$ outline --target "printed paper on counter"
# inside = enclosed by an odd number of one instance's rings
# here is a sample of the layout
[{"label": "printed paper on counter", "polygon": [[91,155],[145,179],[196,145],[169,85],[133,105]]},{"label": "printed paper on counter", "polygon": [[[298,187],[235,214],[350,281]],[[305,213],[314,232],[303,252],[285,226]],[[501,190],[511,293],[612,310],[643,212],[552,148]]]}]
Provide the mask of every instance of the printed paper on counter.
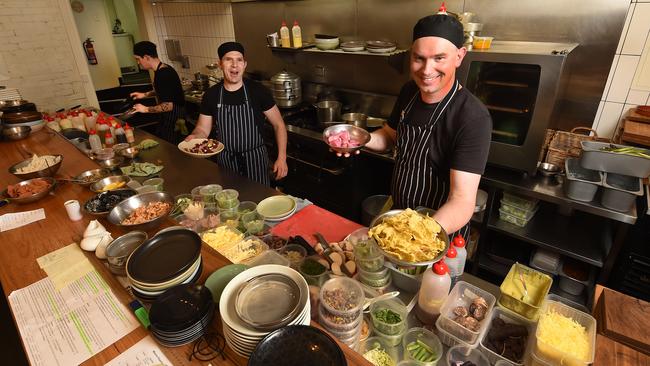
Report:
[{"label": "printed paper on counter", "polygon": [[59,290],[69,285],[75,281],[83,277],[88,273],[94,270],[93,266],[76,243],[73,243],[65,247],[59,249],[41,257],[37,258],[37,262],[42,269],[46,272],[48,276],[52,281],[56,290]]},{"label": "printed paper on counter", "polygon": [[146,337],[106,364],[104,366],[172,366],[173,364],[164,354],[155,341],[149,336]]},{"label": "printed paper on counter", "polygon": [[8,298],[29,360],[31,365],[74,365],[79,364],[96,354],[137,328],[139,324],[128,308],[121,303],[98,272],[94,270],[60,290],[56,290],[51,279],[46,278],[24,288],[12,292]]},{"label": "printed paper on counter", "polygon": [[5,214],[0,216],[0,232],[6,231],[24,226],[29,224],[46,218],[45,213],[43,208],[41,208],[36,210]]}]

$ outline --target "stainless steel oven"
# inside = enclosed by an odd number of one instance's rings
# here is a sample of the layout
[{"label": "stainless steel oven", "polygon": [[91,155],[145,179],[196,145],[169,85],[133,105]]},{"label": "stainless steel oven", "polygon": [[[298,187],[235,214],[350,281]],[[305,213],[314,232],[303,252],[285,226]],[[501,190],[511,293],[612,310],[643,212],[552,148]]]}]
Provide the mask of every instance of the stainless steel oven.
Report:
[{"label": "stainless steel oven", "polygon": [[540,149],[544,140],[546,128],[550,125],[558,106],[567,77],[565,70],[566,61],[570,54],[579,44],[572,43],[524,42],[493,42],[489,50],[472,50],[468,52],[459,70],[458,76],[462,84],[466,87],[486,105],[492,117],[493,123],[492,139],[488,162],[489,163],[535,174]]}]

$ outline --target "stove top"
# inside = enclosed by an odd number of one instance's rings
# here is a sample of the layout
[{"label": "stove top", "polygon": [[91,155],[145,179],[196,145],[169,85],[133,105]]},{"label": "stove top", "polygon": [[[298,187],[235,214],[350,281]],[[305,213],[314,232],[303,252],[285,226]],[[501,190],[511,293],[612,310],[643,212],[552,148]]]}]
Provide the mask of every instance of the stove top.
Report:
[{"label": "stove top", "polygon": [[309,105],[302,105],[294,108],[288,109],[282,109],[281,114],[286,124],[302,128],[308,129],[312,131],[318,132],[322,132],[323,128],[319,124],[317,118],[316,110],[313,106]]}]

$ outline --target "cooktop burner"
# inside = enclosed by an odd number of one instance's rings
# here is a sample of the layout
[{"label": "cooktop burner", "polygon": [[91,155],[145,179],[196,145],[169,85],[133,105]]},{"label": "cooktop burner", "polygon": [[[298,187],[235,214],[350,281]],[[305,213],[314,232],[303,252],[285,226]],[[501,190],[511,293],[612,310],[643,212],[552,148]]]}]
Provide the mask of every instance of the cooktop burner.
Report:
[{"label": "cooktop burner", "polygon": [[318,132],[322,132],[323,128],[319,126],[317,118],[316,110],[313,106],[309,105],[303,105],[290,109],[282,109],[281,114],[286,124],[298,127],[307,129]]}]

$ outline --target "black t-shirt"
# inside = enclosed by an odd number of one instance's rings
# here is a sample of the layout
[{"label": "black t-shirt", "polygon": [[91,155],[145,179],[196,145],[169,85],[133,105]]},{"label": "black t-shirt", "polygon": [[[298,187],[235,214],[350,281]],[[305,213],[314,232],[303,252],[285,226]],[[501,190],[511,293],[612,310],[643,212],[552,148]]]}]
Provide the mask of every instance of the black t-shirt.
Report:
[{"label": "black t-shirt", "polygon": [[[461,88],[454,97],[444,113],[438,121],[431,136],[429,158],[433,164],[434,170],[438,175],[448,177],[450,169],[479,174],[483,174],[487,160],[491,140],[492,122],[491,117],[486,107],[466,88]],[[421,126],[430,122],[431,115],[437,105],[424,103],[419,94],[419,90],[414,81],[409,81],[402,88],[388,122],[389,126],[397,130],[401,114],[415,94],[417,93],[411,110],[405,117],[403,122]]]},{"label": "black t-shirt", "polygon": [[[265,117],[263,112],[268,111],[276,104],[269,90],[260,83],[249,79],[244,79],[244,83],[249,102],[253,109],[256,120],[259,126],[264,121]],[[200,109],[200,114],[211,116],[216,119],[218,105],[223,83],[220,83],[210,88],[204,93]],[[245,103],[245,97],[244,88],[242,87],[233,92],[227,90],[223,87],[223,94],[221,103],[225,105],[240,105]]]},{"label": "black t-shirt", "polygon": [[155,72],[154,79],[154,87],[159,103],[170,102],[178,106],[183,106],[185,102],[183,91],[180,79],[173,67],[164,64]]}]

